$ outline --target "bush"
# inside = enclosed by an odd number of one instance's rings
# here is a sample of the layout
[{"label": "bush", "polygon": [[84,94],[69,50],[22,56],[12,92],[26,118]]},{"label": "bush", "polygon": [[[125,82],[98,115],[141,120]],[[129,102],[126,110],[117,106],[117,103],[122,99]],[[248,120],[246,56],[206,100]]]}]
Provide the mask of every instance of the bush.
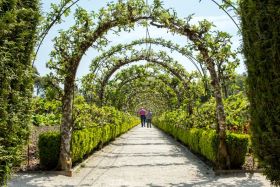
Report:
[{"label": "bush", "polygon": [[247,151],[249,143],[249,136],[244,134],[227,133],[227,138],[226,140],[230,157],[231,165],[232,168],[239,168],[243,165]]},{"label": "bush", "polygon": [[[207,129],[209,130],[193,128],[189,129],[184,129],[182,126],[180,127],[173,125],[167,125],[164,121],[160,121],[164,118],[161,118],[161,120],[157,119],[154,120],[154,125],[155,125],[167,133],[173,136],[178,139],[190,148],[194,152],[199,154],[206,158],[213,163],[217,163],[218,138],[218,135],[215,130]],[[245,157],[247,152],[247,148],[249,144],[249,136],[247,135],[241,134],[227,133],[227,138],[226,140],[230,157],[231,163],[231,169],[241,168],[245,160]]]},{"label": "bush", "polygon": [[201,151],[201,154],[206,157],[206,158],[214,163],[215,163],[218,149],[218,136],[215,130],[211,130],[205,131],[207,130],[202,130],[201,137],[199,142],[199,146]]},{"label": "bush", "polygon": [[61,101],[54,100],[50,100],[46,98],[37,97],[33,97],[32,100],[32,107],[33,113],[32,120],[32,124],[36,126],[50,126],[59,125],[61,122]]},{"label": "bush", "polygon": [[47,169],[52,169],[56,167],[58,163],[60,147],[60,142],[61,140],[60,133],[56,132],[45,132],[47,133],[42,133],[39,137],[38,148],[39,146],[39,154],[40,162],[41,166],[42,166]]},{"label": "bush", "polygon": [[[72,163],[79,162],[98,148],[104,144],[114,139],[121,134],[126,132],[133,127],[139,124],[139,120],[129,115],[115,110],[116,109],[111,108],[111,111],[114,111],[114,114],[106,116],[106,118],[115,118],[113,119],[105,119],[114,123],[110,124],[95,125],[95,127],[90,127],[90,125],[86,124],[87,128],[74,130],[72,134],[71,151]],[[52,169],[56,167],[59,159],[60,133],[47,132],[40,135],[39,140],[39,144],[40,164],[47,169]],[[106,109],[107,113],[110,110]],[[113,124],[117,122],[120,121],[116,124]]]},{"label": "bush", "polygon": [[197,153],[200,153],[200,151],[201,153],[199,144],[201,137],[201,136],[203,132],[202,130],[193,128],[194,129],[189,129],[191,130],[187,131],[188,139],[189,146],[191,150]]}]

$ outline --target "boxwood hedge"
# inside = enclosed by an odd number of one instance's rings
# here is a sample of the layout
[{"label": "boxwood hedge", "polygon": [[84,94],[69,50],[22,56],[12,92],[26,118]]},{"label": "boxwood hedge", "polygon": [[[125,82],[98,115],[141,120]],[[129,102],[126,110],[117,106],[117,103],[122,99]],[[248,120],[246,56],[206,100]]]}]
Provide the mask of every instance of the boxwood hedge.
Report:
[{"label": "boxwood hedge", "polygon": [[[217,159],[218,140],[218,136],[215,130],[198,129],[198,128],[185,129],[181,126],[171,125],[165,123],[154,119],[154,125],[171,135],[175,138],[179,140],[183,143],[188,146],[190,150],[196,153],[201,155],[210,161],[214,164],[216,163]],[[249,142],[249,136],[244,134],[227,133],[227,137],[226,141],[228,146],[228,150],[230,155],[231,164],[231,168],[234,169],[241,168],[245,160],[246,155]]]},{"label": "boxwood hedge", "polygon": [[[139,120],[131,116],[123,117],[122,115],[122,119],[124,119],[123,123],[119,124],[105,124],[98,126],[94,127],[90,127],[73,131],[71,145],[71,152],[73,164],[79,162],[89,155],[97,148],[112,140],[121,134],[126,132],[133,127],[139,124]],[[43,168],[48,169],[53,169],[57,166],[59,157],[60,143],[60,132],[53,133],[55,132],[46,132],[41,134],[39,138],[39,153],[40,163]]]}]

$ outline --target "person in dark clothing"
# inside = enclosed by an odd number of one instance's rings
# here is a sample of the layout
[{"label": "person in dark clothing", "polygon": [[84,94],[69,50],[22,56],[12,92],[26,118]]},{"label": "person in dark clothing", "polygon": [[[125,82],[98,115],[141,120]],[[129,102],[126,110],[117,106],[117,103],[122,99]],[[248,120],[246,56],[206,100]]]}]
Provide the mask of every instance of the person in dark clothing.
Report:
[{"label": "person in dark clothing", "polygon": [[146,115],[147,128],[151,128],[152,116],[152,112],[150,111],[148,111]]}]

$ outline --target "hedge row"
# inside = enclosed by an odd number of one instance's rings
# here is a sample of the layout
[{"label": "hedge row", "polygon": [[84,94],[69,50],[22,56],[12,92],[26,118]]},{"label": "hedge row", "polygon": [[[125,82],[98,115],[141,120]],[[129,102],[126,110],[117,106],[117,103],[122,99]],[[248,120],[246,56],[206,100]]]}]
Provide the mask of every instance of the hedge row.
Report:
[{"label": "hedge row", "polygon": [[[107,124],[100,126],[92,127],[79,130],[75,130],[72,135],[71,150],[73,164],[79,162],[84,158],[93,152],[95,149],[112,140],[123,133],[127,132],[130,129],[138,124],[139,124],[139,120],[134,118],[135,117],[128,116],[123,122],[122,124]],[[57,166],[59,157],[60,143],[60,132],[47,132],[40,135],[38,144],[39,150],[40,163],[43,168],[49,169],[53,169]]]},{"label": "hedge row", "polygon": [[[218,139],[218,135],[215,130],[209,130],[193,128],[187,130],[181,127],[175,125],[171,125],[154,120],[154,125],[176,138],[189,147],[192,151],[201,155],[206,158],[210,161],[215,164],[217,160]],[[249,141],[249,135],[231,133],[227,133],[227,137],[226,141],[228,146],[228,150],[230,155],[231,167],[232,169],[241,168],[245,160],[245,156],[247,152],[247,149]]]}]

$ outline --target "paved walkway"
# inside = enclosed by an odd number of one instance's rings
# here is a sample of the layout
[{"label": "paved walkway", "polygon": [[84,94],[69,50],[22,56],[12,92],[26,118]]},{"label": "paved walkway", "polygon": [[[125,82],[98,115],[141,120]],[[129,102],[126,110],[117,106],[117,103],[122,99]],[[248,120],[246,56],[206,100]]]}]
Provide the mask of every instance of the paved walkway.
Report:
[{"label": "paved walkway", "polygon": [[139,186],[157,187],[162,186],[171,186],[175,187],[192,186],[248,186],[254,187],[263,186],[270,186],[263,176],[259,174],[250,175],[246,174],[215,176],[212,170],[184,147],[156,128],[142,128],[139,125],[127,133],[118,138],[108,146],[101,150],[96,152],[85,164],[82,168],[75,173],[72,178],[59,175],[39,173],[33,174],[19,174],[15,176],[8,186],[21,187],[33,187],[37,186],[52,187],[63,187],[84,186],[105,187],[112,186],[116,187]]}]

